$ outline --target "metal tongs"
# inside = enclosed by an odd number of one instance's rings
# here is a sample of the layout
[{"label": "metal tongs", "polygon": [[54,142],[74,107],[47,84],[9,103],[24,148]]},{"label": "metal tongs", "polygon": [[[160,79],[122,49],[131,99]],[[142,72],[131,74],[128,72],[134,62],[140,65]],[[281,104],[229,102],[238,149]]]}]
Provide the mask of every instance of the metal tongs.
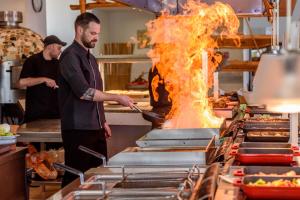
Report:
[{"label": "metal tongs", "polygon": [[142,113],[144,119],[149,121],[152,122],[159,124],[160,124],[164,123],[165,119],[164,120],[164,116],[161,115],[154,112],[148,111],[144,111],[140,109],[137,105],[133,104],[132,107],[139,112]]}]

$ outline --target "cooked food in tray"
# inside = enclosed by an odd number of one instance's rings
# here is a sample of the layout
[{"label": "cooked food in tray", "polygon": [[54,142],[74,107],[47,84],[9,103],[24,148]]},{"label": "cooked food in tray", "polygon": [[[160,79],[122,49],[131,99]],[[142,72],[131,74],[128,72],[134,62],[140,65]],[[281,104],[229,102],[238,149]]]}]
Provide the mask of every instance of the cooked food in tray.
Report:
[{"label": "cooked food in tray", "polygon": [[249,137],[269,137],[273,136],[274,137],[287,137],[289,136],[289,132],[285,132],[273,131],[250,131],[252,132],[248,132],[247,135]]},{"label": "cooked food in tray", "polygon": [[289,122],[289,120],[287,119],[278,118],[270,117],[255,117],[251,118],[245,119],[246,122]]},{"label": "cooked food in tray", "polygon": [[280,187],[300,187],[300,178],[295,178],[291,180],[280,179],[271,181],[266,181],[260,178],[255,182],[250,182],[246,185],[251,186],[263,186]]},{"label": "cooked food in tray", "polygon": [[221,97],[216,100],[212,97],[209,98],[209,104],[212,105],[213,108],[231,108],[236,105],[238,105],[238,102],[236,101],[231,101],[230,96],[224,96],[222,97]]},{"label": "cooked food in tray", "polygon": [[300,178],[296,177],[273,177],[271,176],[269,177],[251,176],[247,176],[245,177],[239,181],[237,181],[236,186],[239,186],[247,197],[247,199],[260,199],[281,200],[286,199],[291,200],[291,199],[295,200],[299,200],[300,192]]}]

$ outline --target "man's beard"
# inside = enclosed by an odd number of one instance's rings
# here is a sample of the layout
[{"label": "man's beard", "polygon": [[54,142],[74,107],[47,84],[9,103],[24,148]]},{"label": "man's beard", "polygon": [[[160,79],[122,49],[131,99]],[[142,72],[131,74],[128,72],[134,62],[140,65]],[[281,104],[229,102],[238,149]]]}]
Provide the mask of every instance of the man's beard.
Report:
[{"label": "man's beard", "polygon": [[94,40],[88,41],[84,39],[86,38],[82,37],[81,40],[83,44],[86,48],[94,48],[96,44],[97,40]]}]

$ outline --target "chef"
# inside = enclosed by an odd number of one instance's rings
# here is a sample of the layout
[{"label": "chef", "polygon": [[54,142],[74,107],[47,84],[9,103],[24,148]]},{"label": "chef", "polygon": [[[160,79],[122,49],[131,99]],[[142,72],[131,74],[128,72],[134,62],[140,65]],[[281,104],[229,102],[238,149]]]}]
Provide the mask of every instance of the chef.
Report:
[{"label": "chef", "polygon": [[[128,106],[132,108],[133,100],[127,96],[110,94],[103,92],[103,86],[97,62],[94,56],[91,54],[90,49],[94,48],[97,42],[100,31],[100,21],[93,13],[83,13],[76,18],[75,23],[75,38],[73,42],[62,54],[60,59],[58,84],[59,88],[58,93],[61,117],[61,127],[63,144],[65,151],[65,164],[83,172],[91,168],[101,165],[100,160],[77,149],[81,145],[91,149],[107,157],[107,149],[106,138],[111,137],[111,131],[109,126],[105,119],[103,104],[104,101],[115,101],[124,106]],[[62,186],[66,185],[78,177],[66,172],[63,178]]]},{"label": "chef", "polygon": [[35,54],[31,56],[25,61],[21,72],[20,77],[18,84],[20,88],[27,88],[26,92],[25,113],[24,122],[28,122],[33,121],[38,119],[53,118],[59,118],[59,113],[57,95],[57,89],[58,87],[56,82],[58,69],[58,58],[61,53],[61,48],[67,44],[59,39],[59,38],[53,35],[51,35],[46,37],[43,41],[44,45],[44,49],[42,52]]}]

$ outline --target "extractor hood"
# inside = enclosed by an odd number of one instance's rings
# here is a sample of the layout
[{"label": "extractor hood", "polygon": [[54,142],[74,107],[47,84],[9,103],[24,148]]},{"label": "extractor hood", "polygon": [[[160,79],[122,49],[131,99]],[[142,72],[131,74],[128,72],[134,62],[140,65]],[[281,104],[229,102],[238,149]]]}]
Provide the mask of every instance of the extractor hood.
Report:
[{"label": "extractor hood", "polygon": [[[182,5],[183,5],[189,0],[113,0],[116,2],[122,3],[127,5],[131,7],[137,8],[149,11],[158,14],[163,10],[165,9],[169,10],[171,14],[178,14],[182,13]],[[216,2],[220,2],[229,4],[235,11],[237,15],[242,16],[261,16],[263,13],[264,9],[264,5],[262,0],[207,0],[200,0],[202,1],[197,0],[200,2],[211,4],[215,3]]]}]

